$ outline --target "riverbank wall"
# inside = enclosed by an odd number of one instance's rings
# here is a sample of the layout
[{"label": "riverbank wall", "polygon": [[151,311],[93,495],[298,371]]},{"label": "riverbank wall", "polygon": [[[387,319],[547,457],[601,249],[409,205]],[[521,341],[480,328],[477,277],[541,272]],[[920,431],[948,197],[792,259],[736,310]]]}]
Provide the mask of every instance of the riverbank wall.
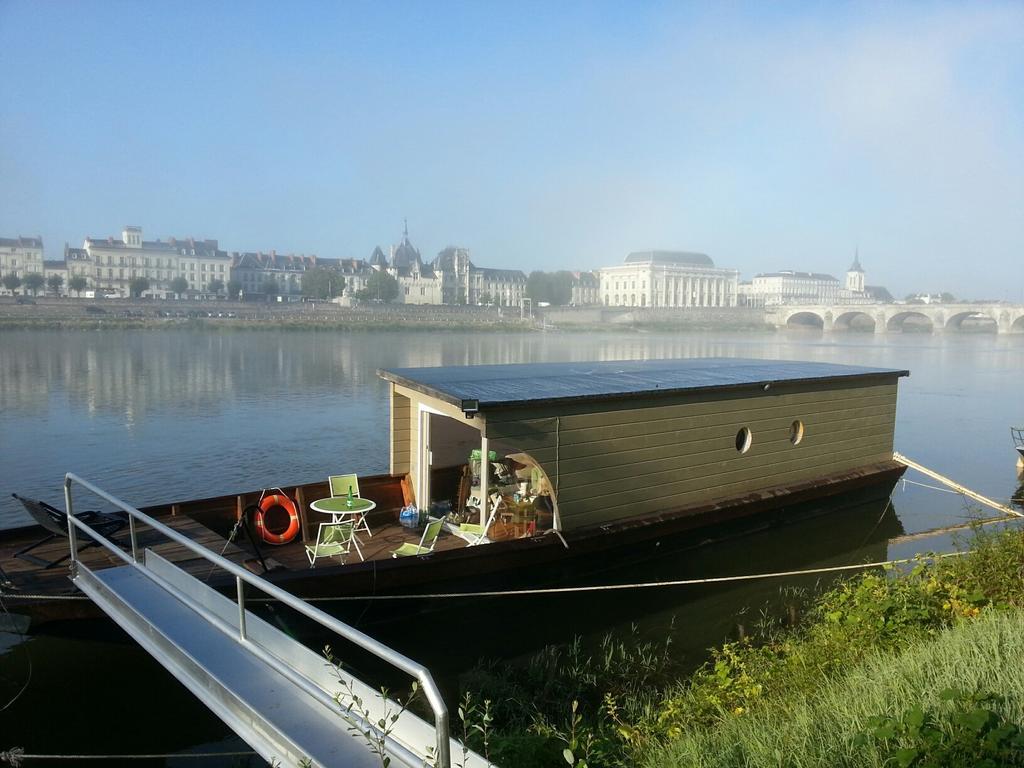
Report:
[{"label": "riverbank wall", "polygon": [[100,300],[68,298],[35,298],[32,303],[19,304],[12,298],[0,299],[0,328],[78,329],[191,327],[236,329],[329,329],[535,331],[725,330],[772,330],[765,322],[763,310],[743,308],[630,309],[591,307],[537,309],[532,316],[524,316],[519,308],[430,305],[371,304],[348,308],[327,302],[266,303],[129,300]]},{"label": "riverbank wall", "polygon": [[32,304],[18,304],[10,299],[0,302],[0,328],[81,329],[125,328],[137,329],[178,327],[236,329],[304,329],[449,330],[515,331],[532,330],[536,325],[536,319],[521,318],[518,308],[394,305],[365,305],[357,307],[344,307],[327,302],[268,303],[264,304],[225,301],[205,302],[183,301],[39,299]]},{"label": "riverbank wall", "polygon": [[771,330],[775,327],[767,323],[764,310],[759,308],[736,307],[643,308],[586,307],[548,307],[539,311],[545,323],[559,328],[572,329],[596,328],[622,330],[630,328],[657,330],[687,329],[746,330]]}]

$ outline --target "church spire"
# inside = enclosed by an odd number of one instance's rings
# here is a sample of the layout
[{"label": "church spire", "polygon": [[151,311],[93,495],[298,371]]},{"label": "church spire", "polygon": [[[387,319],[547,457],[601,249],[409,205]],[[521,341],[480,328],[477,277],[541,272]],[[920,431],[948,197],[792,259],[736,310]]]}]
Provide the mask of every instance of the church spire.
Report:
[{"label": "church spire", "polygon": [[408,239],[408,229],[407,218],[403,217],[404,228],[403,235],[405,239]]},{"label": "church spire", "polygon": [[859,272],[863,273],[864,271],[860,264],[859,259],[859,246],[855,248],[855,258],[853,263],[848,270],[848,272]]}]

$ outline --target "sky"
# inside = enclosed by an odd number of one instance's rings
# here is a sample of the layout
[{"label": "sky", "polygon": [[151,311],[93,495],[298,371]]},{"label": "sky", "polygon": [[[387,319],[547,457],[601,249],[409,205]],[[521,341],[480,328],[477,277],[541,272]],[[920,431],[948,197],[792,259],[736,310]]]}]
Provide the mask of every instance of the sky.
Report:
[{"label": "sky", "polygon": [[118,236],[123,224],[142,225],[146,238],[217,238],[222,248],[367,259],[374,246],[397,243],[406,217],[411,239],[427,259],[449,244],[466,246],[478,266],[531,269],[591,269],[617,264],[632,250],[698,250],[747,278],[785,268],[843,275],[857,250],[869,284],[885,285],[895,294],[948,291],[959,297],[1024,301],[1024,3],[651,3],[496,2],[440,3],[22,2],[0,1],[0,236],[42,235],[48,259],[61,259],[65,241],[80,246],[85,236]]}]

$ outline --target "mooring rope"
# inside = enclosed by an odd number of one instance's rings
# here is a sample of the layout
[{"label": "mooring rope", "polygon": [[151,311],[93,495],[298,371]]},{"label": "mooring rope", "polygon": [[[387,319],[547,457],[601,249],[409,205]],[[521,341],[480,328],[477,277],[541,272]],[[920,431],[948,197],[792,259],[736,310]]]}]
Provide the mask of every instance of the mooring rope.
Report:
[{"label": "mooring rope", "polygon": [[[967,496],[962,491],[919,482],[902,477],[900,480],[904,487],[907,485],[912,485],[940,492],[962,496]],[[1004,501],[1012,502],[1016,499],[1012,498]],[[1000,503],[1005,500],[999,499]]]},{"label": "mooring rope", "polygon": [[[499,590],[468,592],[389,595],[324,597],[302,598],[307,603],[344,601],[375,600],[434,599],[470,597],[494,597],[614,591],[735,582],[860,570],[964,556],[968,551],[959,551],[864,563],[797,570],[692,579],[618,584],[512,590]],[[248,602],[269,602],[270,598],[264,599],[255,598]]]},{"label": "mooring rope", "polygon": [[907,485],[912,485],[945,493],[957,495],[963,495],[956,491],[948,488],[917,482],[903,477],[900,481],[904,487],[904,491]]},{"label": "mooring rope", "polygon": [[27,753],[21,748],[16,747],[6,751],[0,751],[0,763],[6,763],[17,768],[26,760],[42,759],[51,760],[117,760],[138,759],[143,760],[195,758],[232,757],[252,756],[257,754],[253,751],[213,752],[191,753],[141,754],[108,754],[104,755],[92,754],[63,755],[53,754],[33,754]]},{"label": "mooring rope", "polygon": [[[816,568],[714,577],[648,582],[638,582],[608,585],[594,585],[569,587],[538,588],[515,590],[490,590],[469,592],[347,596],[299,598],[309,603],[342,601],[429,599],[515,596],[613,591],[632,589],[643,589],[747,581],[858,570],[906,564],[923,560],[933,560],[964,555],[966,550],[946,553],[923,555],[915,557]],[[16,596],[27,599],[90,599],[84,596],[50,596],[34,594]],[[250,603],[277,602],[271,598],[247,598]]]},{"label": "mooring rope", "polygon": [[1020,512],[980,494],[953,480],[910,459],[897,452],[893,452],[893,459],[947,486],[957,492],[982,504],[993,508],[1008,515],[1024,518],[1024,513]]}]

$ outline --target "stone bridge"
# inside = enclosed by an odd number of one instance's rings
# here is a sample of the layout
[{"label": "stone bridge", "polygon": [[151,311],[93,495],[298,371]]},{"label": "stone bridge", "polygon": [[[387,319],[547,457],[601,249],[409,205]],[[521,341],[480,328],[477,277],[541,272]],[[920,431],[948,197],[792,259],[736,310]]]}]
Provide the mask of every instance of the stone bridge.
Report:
[{"label": "stone bridge", "polygon": [[974,330],[982,331],[986,330],[998,333],[1024,333],[1024,305],[994,303],[990,304],[885,304],[863,305],[788,305],[765,308],[765,321],[779,328],[792,327],[816,327],[828,331],[872,330],[876,333],[899,332],[906,330],[929,330],[934,333]]}]

